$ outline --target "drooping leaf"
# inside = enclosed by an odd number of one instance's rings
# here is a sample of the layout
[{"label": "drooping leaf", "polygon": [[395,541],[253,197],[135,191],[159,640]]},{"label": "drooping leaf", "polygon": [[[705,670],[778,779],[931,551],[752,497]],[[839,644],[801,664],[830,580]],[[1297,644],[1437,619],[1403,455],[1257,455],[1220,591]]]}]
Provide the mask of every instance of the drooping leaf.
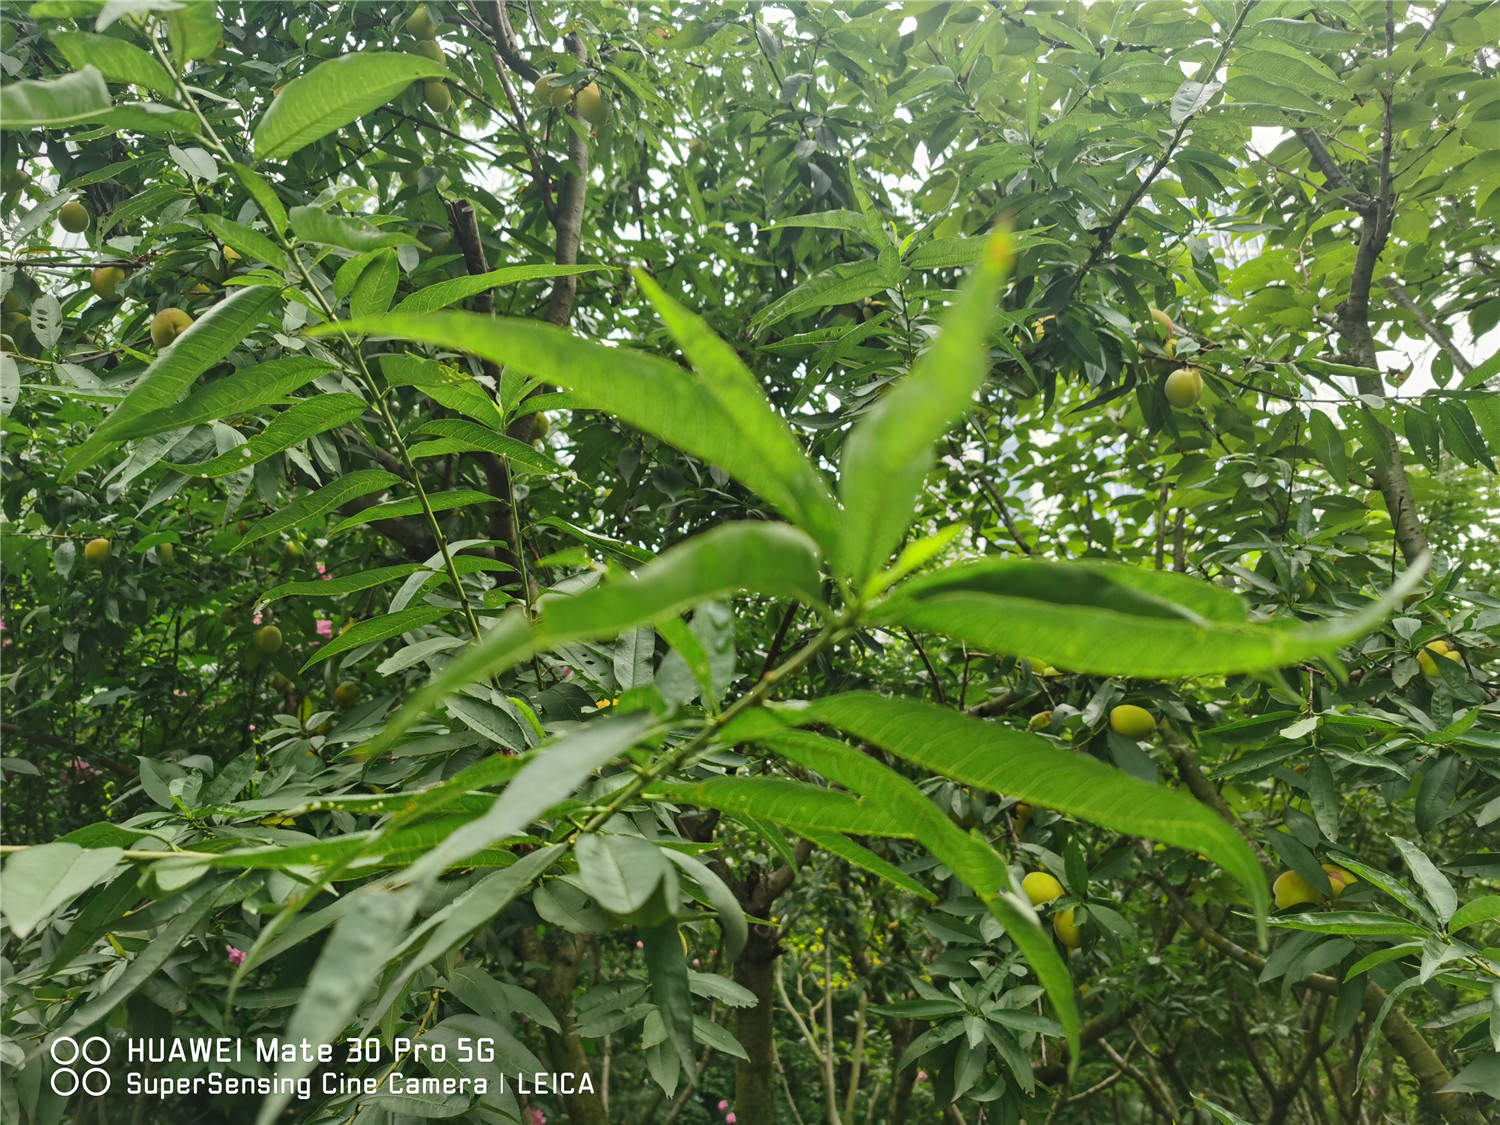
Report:
[{"label": "drooping leaf", "polygon": [[278,414],[264,429],[252,436],[250,440],[207,461],[191,464],[167,463],[173,468],[188,475],[203,478],[216,478],[250,467],[313,436],[360,417],[368,407],[360,396],[348,392],[303,399]]},{"label": "drooping leaf", "polygon": [[[581,275],[592,272],[609,271],[610,267],[602,265],[559,265],[543,264],[502,267],[479,275],[469,275],[432,284],[408,295],[392,310],[397,313],[424,313],[438,310],[486,290],[527,281]],[[358,311],[350,310],[356,316],[366,315]]]},{"label": "drooping leaf", "polygon": [[51,39],[71,67],[78,72],[89,66],[96,67],[107,81],[145,86],[158,95],[169,95],[176,89],[172,77],[160,63],[144,50],[123,39],[81,31],[55,31],[50,34]]},{"label": "drooping leaf", "polygon": [[402,482],[395,474],[379,469],[363,469],[340,477],[310,494],[302,496],[253,524],[231,550],[239,550],[256,541],[312,519],[363,495],[388,489]]},{"label": "drooping leaf", "polygon": [[19,938],[25,938],[47,916],[106,877],[120,861],[122,854],[119,848],[85,849],[71,843],[55,842],[27,848],[11,855],[0,872],[0,907],[11,930]]},{"label": "drooping leaf", "polygon": [[87,66],[78,71],[52,79],[9,81],[0,86],[0,130],[15,131],[39,127],[48,128],[80,123],[97,118],[109,110],[112,103],[105,79],[97,67]]},{"label": "drooping leaf", "polygon": [[447,69],[440,63],[422,56],[385,52],[356,52],[320,63],[312,71],[288,83],[274,99],[252,133],[257,161],[280,160],[388,102],[414,81],[448,76]]}]

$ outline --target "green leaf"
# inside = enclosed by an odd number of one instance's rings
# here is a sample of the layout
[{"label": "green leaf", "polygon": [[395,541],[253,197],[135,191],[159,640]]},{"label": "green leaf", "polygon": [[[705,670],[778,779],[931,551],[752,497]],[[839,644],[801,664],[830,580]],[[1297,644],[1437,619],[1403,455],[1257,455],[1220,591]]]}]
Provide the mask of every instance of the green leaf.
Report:
[{"label": "green leaf", "polygon": [[253,138],[257,161],[282,159],[390,101],[414,81],[447,76],[449,71],[442,64],[422,56],[385,52],[358,52],[325,61],[306,74],[285,85],[254,129]]},{"label": "green leaf", "polygon": [[400,269],[395,250],[387,249],[377,254],[372,262],[361,272],[350,296],[350,314],[357,317],[384,313],[389,307],[400,279]]},{"label": "green leaf", "polygon": [[696,1061],[694,1053],[692,998],[684,947],[675,922],[669,921],[657,926],[641,928],[639,932],[645,949],[646,965],[652,1000],[661,1015],[669,1040],[675,1049],[679,1061],[690,1077],[696,1075]]},{"label": "green leaf", "polygon": [[637,270],[637,281],[675,340],[723,410],[796,502],[795,512],[816,540],[830,546],[835,542],[838,514],[822,476],[811,464],[785,421],[773,410],[762,388],[734,350],[714,333],[707,323],[669,297],[649,275]]},{"label": "green leaf", "polygon": [[1341,934],[1351,936],[1398,936],[1422,938],[1428,936],[1429,931],[1422,926],[1404,919],[1374,911],[1332,911],[1323,913],[1278,916],[1271,921],[1274,926],[1298,931]]},{"label": "green leaf", "polygon": [[[301,241],[337,247],[360,253],[403,245],[420,245],[419,240],[410,235],[395,231],[386,231],[374,224],[351,216],[334,214],[316,206],[298,206],[291,209],[289,219],[292,230]],[[308,335],[319,334],[315,329],[309,329]]]},{"label": "green leaf", "polygon": [[333,364],[311,357],[289,357],[269,361],[239,370],[230,376],[196,388],[180,403],[170,408],[141,415],[115,432],[115,440],[124,441],[251,412],[259,407],[284,402],[285,396],[332,369]]},{"label": "green leaf", "polygon": [[[611,272],[611,267],[600,265],[570,265],[536,264],[530,265],[503,267],[478,275],[469,275],[432,284],[405,297],[393,311],[397,313],[423,313],[439,310],[461,300],[490,289],[526,281],[580,275],[595,272]],[[351,310],[355,316],[365,315]]]},{"label": "green leaf", "polygon": [[96,67],[86,66],[82,70],[53,79],[9,81],[0,86],[0,130],[15,131],[39,127],[50,128],[85,122],[97,118],[111,108],[111,99],[104,77]]},{"label": "green leaf", "polygon": [[467,373],[456,366],[408,354],[381,356],[380,369],[389,386],[415,386],[425,395],[449,409],[468,416],[499,435],[504,435],[506,420],[488,392]]},{"label": "green leaf", "polygon": [[705,897],[716,911],[723,933],[724,963],[732,963],[743,949],[748,939],[748,927],[743,909],[735,895],[717,874],[695,857],[670,849],[662,849],[661,854],[695,881]]},{"label": "green leaf", "polygon": [[1252,671],[1333,656],[1341,645],[1362,636],[1382,620],[1417,583],[1427,563],[1424,556],[1383,597],[1357,613],[1312,624],[1247,622],[1243,605],[1226,592],[1185,576],[1108,563],[989,559],[960,565],[901,584],[869,616],[877,623],[927,630],[994,651],[1024,656],[1068,670],[1092,674],[1168,678]]},{"label": "green leaf", "polygon": [[423,569],[419,563],[410,563],[377,568],[334,578],[297,581],[277,585],[259,596],[256,602],[257,610],[276,600],[290,596],[314,597],[319,596],[339,597],[383,584],[408,575],[419,569]]},{"label": "green leaf", "polygon": [[217,47],[222,35],[222,28],[213,4],[187,3],[170,10],[167,15],[168,41],[174,58],[180,60],[197,60],[209,58]]},{"label": "green leaf", "polygon": [[838,305],[852,303],[893,286],[899,281],[899,272],[883,258],[856,263],[837,265],[777,298],[754,315],[749,322],[752,332],[759,333],[787,318],[807,312]]},{"label": "green leaf", "polygon": [[203,880],[178,895],[181,905],[177,914],[158,931],[147,946],[135,955],[118,975],[109,978],[108,986],[72,1012],[55,1033],[58,1037],[71,1036],[103,1019],[150,979],[168,960],[181,954],[191,935],[195,934],[226,888],[227,884]]},{"label": "green leaf", "polygon": [[96,67],[107,81],[141,85],[160,95],[170,96],[176,88],[172,77],[158,61],[140,47],[117,37],[78,31],[57,31],[50,34],[51,39],[73,70],[80,71],[90,65]]},{"label": "green leaf", "polygon": [[281,270],[288,268],[286,258],[282,250],[266,236],[252,229],[212,213],[204,213],[200,220],[220,241],[236,250],[246,259],[264,262]]},{"label": "green leaf", "polygon": [[1401,853],[1427,900],[1431,905],[1441,923],[1447,923],[1457,910],[1457,896],[1450,882],[1430,859],[1412,842],[1396,836],[1390,836],[1391,841]]},{"label": "green leaf", "polygon": [[660,849],[641,837],[600,833],[580,836],[575,845],[579,879],[583,889],[604,909],[618,915],[629,915],[645,907],[662,881],[671,877],[669,902],[676,898],[676,878]]},{"label": "green leaf", "polygon": [[255,200],[262,213],[280,235],[285,235],[288,229],[288,215],[275,190],[257,171],[245,165],[235,162],[230,165],[231,171]]},{"label": "green leaf", "polygon": [[[361,526],[376,520],[423,514],[424,508],[421,498],[413,497],[373,505],[347,517],[328,530],[327,534],[330,538],[356,526]],[[471,489],[462,489],[441,493],[434,493],[427,495],[428,507],[432,512],[447,511],[482,503],[500,503],[497,497]]]},{"label": "green leaf", "polygon": [[873,852],[845,836],[835,833],[808,831],[801,834],[820,848],[874,874],[907,893],[929,902],[936,902],[936,896],[932,890]]},{"label": "green leaf", "polygon": [[6,860],[0,880],[5,918],[16,938],[25,938],[46,918],[69,901],[104,879],[114,870],[123,855],[119,848],[87,850],[71,843],[55,842],[26,848],[13,854]]},{"label": "green leaf", "polygon": [[1007,234],[994,235],[985,255],[945,316],[937,340],[920,356],[907,377],[894,385],[852,430],[845,443],[841,464],[840,491],[844,512],[836,564],[839,571],[861,586],[889,559],[909,521],[934,457],[932,446],[966,409],[988,374],[988,335],[1000,289],[1009,269],[1010,248]]},{"label": "green leaf", "polygon": [[[979,835],[966,833],[951,821],[915,784],[866,754],[833,739],[798,731],[788,731],[761,739],[792,760],[859,794],[863,804],[883,811],[894,820],[908,827],[917,840],[978,896],[1027,959],[1057,1013],[1074,1060],[1078,1057],[1080,1026],[1071,977],[1050,936],[1042,930],[1030,902],[1010,890],[1011,877],[1003,858]],[[942,708],[934,708],[948,715],[966,718]],[[854,695],[834,698],[854,703]]]},{"label": "green leaf", "polygon": [[368,406],[360,396],[348,392],[303,399],[277,414],[270,424],[247,441],[207,461],[190,464],[164,462],[172,468],[187,475],[203,478],[217,478],[247,468],[304,441],[308,438],[360,417]]},{"label": "green leaf", "polygon": [[888,808],[863,802],[853,795],[809,783],[770,777],[720,777],[693,784],[678,783],[655,786],[647,793],[648,799],[658,798],[672,803],[689,804],[723,811],[751,823],[759,818],[805,836],[840,834],[912,839],[914,829]]},{"label": "green leaf", "polygon": [[1045,739],[932,704],[857,692],[776,707],[775,713],[799,724],[821,721],[870,742],[914,764],[963,784],[1046,807],[1126,834],[1150,838],[1202,854],[1225,869],[1243,885],[1263,927],[1270,900],[1258,862],[1238,833],[1210,810],[1184,793],[1142,782],[1085,755],[1059,748]]},{"label": "green leaf", "polygon": [[829,524],[830,514],[819,501],[808,501],[815,490],[811,484],[788,480],[778,466],[767,463],[763,435],[747,431],[719,401],[714,387],[677,365],[644,352],[587,341],[557,327],[537,321],[492,317],[460,312],[441,312],[419,315],[397,314],[311,328],[307,334],[318,336],[344,332],[384,334],[464,350],[495,363],[570,389],[581,406],[603,410],[689,453],[716,464],[759,493],[814,535]]},{"label": "green leaf", "polygon": [[252,525],[231,550],[237,551],[252,543],[330,511],[359,496],[388,489],[400,483],[402,478],[381,469],[363,469],[340,477],[310,494],[293,501]]},{"label": "green leaf", "polygon": [[407,871],[404,881],[419,884],[439,875],[445,868],[502,839],[519,834],[538,817],[573,794],[588,778],[637,743],[651,727],[652,721],[649,715],[633,714],[598,720],[536,751],[482,816],[451,832]]},{"label": "green leaf", "polygon": [[1448,932],[1454,933],[1479,923],[1500,918],[1500,895],[1487,895],[1466,903],[1453,914],[1448,923]]},{"label": "green leaf", "polygon": [[427,421],[417,428],[417,433],[437,435],[457,443],[464,449],[488,452],[532,471],[548,475],[566,475],[567,471],[549,456],[524,443],[493,430],[478,422],[452,418]]},{"label": "green leaf", "polygon": [[[289,1042],[307,1041],[319,1045],[336,1041],[355,1015],[393,950],[399,946],[406,927],[420,903],[420,889],[410,887],[394,891],[383,884],[370,884],[350,893],[359,902],[336,923],[310,972],[297,1005],[286,1026],[285,1035]],[[300,1056],[297,1061],[278,1065],[276,1090],[262,1099],[256,1125],[273,1125],[292,1098],[296,1081],[309,1075],[318,1065],[315,1057]]]},{"label": "green leaf", "polygon": [[60,479],[66,481],[98,460],[104,451],[139,422],[177,406],[183,394],[202,373],[221,361],[248,336],[279,297],[274,289],[256,287],[240,289],[215,305],[162,351],[126,396],[90,437],[82,443],[68,460]]},{"label": "green leaf", "polygon": [[317,652],[302,665],[303,670],[341,653],[363,645],[377,643],[433,623],[451,612],[443,607],[419,606],[358,623],[319,648]]},{"label": "green leaf", "polygon": [[1332,477],[1336,486],[1347,480],[1347,462],[1343,438],[1328,415],[1317,409],[1310,411],[1310,439],[1314,454]]},{"label": "green leaf", "polygon": [[628,577],[612,580],[578,595],[542,600],[533,622],[521,607],[505,615],[493,630],[454,659],[441,674],[409,700],[373,744],[378,753],[448,695],[470,682],[493,676],[537,653],[571,641],[614,636],[629,628],[674,615],[702,601],[747,590],[764,596],[794,598],[815,606],[822,603],[816,551],[809,539],[788,526],[761,522],[726,523],[670,549]]}]

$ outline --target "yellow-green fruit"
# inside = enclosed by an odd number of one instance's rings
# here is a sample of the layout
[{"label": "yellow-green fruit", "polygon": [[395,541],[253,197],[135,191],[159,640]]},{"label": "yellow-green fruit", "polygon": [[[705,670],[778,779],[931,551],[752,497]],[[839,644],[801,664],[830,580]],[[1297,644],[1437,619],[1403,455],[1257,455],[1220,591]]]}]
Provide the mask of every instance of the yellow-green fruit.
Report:
[{"label": "yellow-green fruit", "polygon": [[1183,367],[1172,372],[1167,378],[1164,385],[1164,393],[1170,404],[1179,409],[1187,409],[1197,403],[1203,391],[1202,377],[1195,368]]},{"label": "yellow-green fruit", "polygon": [[1302,904],[1316,903],[1322,896],[1300,875],[1292,871],[1284,871],[1276,878],[1272,887],[1275,906],[1280,909]]},{"label": "yellow-green fruit", "polygon": [[1316,593],[1317,587],[1315,582],[1311,577],[1304,581],[1302,588],[1302,597],[1305,599],[1311,599]]},{"label": "yellow-green fruit", "polygon": [[1023,833],[1029,824],[1033,816],[1033,808],[1025,802],[1018,802],[1012,809],[1014,829],[1017,834]]},{"label": "yellow-green fruit", "polygon": [[1022,888],[1033,906],[1038,906],[1052,901],[1064,895],[1064,889],[1060,882],[1049,873],[1037,871],[1026,875],[1022,881]]},{"label": "yellow-green fruit", "polygon": [[1150,713],[1138,706],[1126,704],[1114,707],[1110,713],[1110,725],[1112,730],[1127,737],[1138,740],[1147,737],[1155,730],[1156,721]]},{"label": "yellow-green fruit", "polygon": [[1171,337],[1174,333],[1174,325],[1169,315],[1155,306],[1149,306],[1149,313],[1151,318],[1167,337]]},{"label": "yellow-green fruit", "polygon": [[85,545],[84,552],[85,561],[94,566],[101,566],[111,557],[111,541],[106,538],[100,537],[91,540]]},{"label": "yellow-green fruit", "polygon": [[445,83],[440,80],[432,79],[424,82],[424,99],[427,106],[435,112],[440,114],[445,112],[452,106],[452,95]]},{"label": "yellow-green fruit", "polygon": [[417,186],[419,181],[419,170],[413,167],[403,169],[400,173],[400,178],[403,185],[409,188],[413,188]]},{"label": "yellow-green fruit", "polygon": [[283,641],[282,634],[278,627],[271,625],[264,625],[254,633],[254,645],[260,652],[268,654],[274,653],[282,647]]},{"label": "yellow-green fruit", "polygon": [[1050,727],[1053,716],[1053,711],[1049,709],[1039,712],[1030,718],[1027,729],[1034,732],[1046,730]]},{"label": "yellow-green fruit", "polygon": [[544,438],[550,431],[550,420],[548,416],[545,412],[537,412],[534,416],[532,435],[534,440]]},{"label": "yellow-green fruit", "polygon": [[436,62],[445,63],[446,57],[440,44],[435,39],[424,39],[417,42],[415,46],[415,53],[427,57]]},{"label": "yellow-green fruit", "polygon": [[[692,157],[699,158],[706,156],[708,149],[707,141],[701,137],[694,137],[689,144],[689,153]],[[942,224],[940,223],[937,232],[941,237],[942,231]],[[961,227],[961,216],[957,216],[959,219],[959,224]]]},{"label": "yellow-green fruit", "polygon": [[1082,936],[1081,931],[1075,920],[1075,907],[1070,907],[1057,915],[1053,921],[1053,929],[1059,941],[1069,949],[1078,949],[1082,944]]},{"label": "yellow-green fruit", "polygon": [[[7,168],[0,172],[0,190],[6,193],[17,192],[29,185],[31,181],[30,175],[20,168]],[[2,25],[8,29],[12,25],[6,24]]]},{"label": "yellow-green fruit", "polygon": [[1340,896],[1349,885],[1358,881],[1357,877],[1343,868],[1330,864],[1325,864],[1321,866],[1327,875],[1335,898]]},{"label": "yellow-green fruit", "polygon": [[153,345],[159,349],[165,348],[186,330],[193,322],[193,318],[181,308],[170,307],[157,312],[150,325],[150,334]]},{"label": "yellow-green fruit", "polygon": [[71,201],[62,206],[58,213],[59,222],[65,230],[74,233],[79,233],[88,229],[91,221],[91,217],[88,210],[81,202]]},{"label": "yellow-green fruit", "polygon": [[95,295],[102,301],[111,302],[117,300],[117,286],[125,280],[125,272],[122,268],[113,266],[96,267],[92,272],[90,282],[91,287]]},{"label": "yellow-green fruit", "polygon": [[439,28],[429,13],[426,4],[421,4],[413,11],[407,20],[405,26],[407,31],[415,38],[419,40],[427,40],[434,39]]},{"label": "yellow-green fruit", "polygon": [[567,103],[572,96],[572,92],[560,73],[550,72],[539,77],[533,85],[533,96],[540,102],[552,108],[559,108]]},{"label": "yellow-green fruit", "polygon": [[1461,654],[1450,646],[1446,641],[1436,640],[1427,643],[1417,656],[1418,662],[1423,672],[1430,676],[1436,676],[1440,673],[1434,659],[1434,655],[1443,657],[1458,663],[1462,661]]},{"label": "yellow-green fruit", "polygon": [[606,116],[606,110],[599,87],[595,83],[590,82],[578,90],[576,97],[578,111],[581,117],[595,127],[602,126]]},{"label": "yellow-green fruit", "polygon": [[283,691],[290,691],[294,686],[294,682],[282,672],[278,670],[274,673],[273,680],[274,685],[279,689]]},{"label": "yellow-green fruit", "polygon": [[226,268],[232,268],[241,260],[242,256],[239,252],[231,246],[225,245],[223,248],[223,255],[224,263]]},{"label": "yellow-green fruit", "polygon": [[340,707],[349,707],[355,702],[358,696],[358,685],[351,681],[344,681],[337,686],[334,692],[334,700]]},{"label": "yellow-green fruit", "polygon": [[299,559],[305,556],[305,551],[301,544],[294,540],[288,540],[285,544],[283,550],[286,557],[290,559]]},{"label": "yellow-green fruit", "polygon": [[170,564],[173,560],[175,551],[173,542],[163,542],[157,546],[157,552],[158,560],[164,564]]}]

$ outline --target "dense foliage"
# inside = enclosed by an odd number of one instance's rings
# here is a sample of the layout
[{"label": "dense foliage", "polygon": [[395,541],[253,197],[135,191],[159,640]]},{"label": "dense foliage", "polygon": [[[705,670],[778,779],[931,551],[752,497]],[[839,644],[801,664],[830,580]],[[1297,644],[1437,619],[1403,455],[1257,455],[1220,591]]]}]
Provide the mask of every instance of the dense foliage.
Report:
[{"label": "dense foliage", "polygon": [[[1500,1106],[1500,596],[1495,547],[1500,411],[1495,245],[1500,214],[1500,9],[1489,3],[808,3],[345,3],[38,0],[1,13],[4,351],[0,356],[5,975],[0,1116],[7,1120],[547,1122],[1439,1122],[1482,1125]],[[231,1065],[231,1077],[317,1078],[310,1094],[125,1093],[120,1051],[108,1099],[56,1093],[51,1042],[91,1035],[331,1042],[335,1056]],[[203,1076],[204,1061],[147,1065],[154,1079]]]}]

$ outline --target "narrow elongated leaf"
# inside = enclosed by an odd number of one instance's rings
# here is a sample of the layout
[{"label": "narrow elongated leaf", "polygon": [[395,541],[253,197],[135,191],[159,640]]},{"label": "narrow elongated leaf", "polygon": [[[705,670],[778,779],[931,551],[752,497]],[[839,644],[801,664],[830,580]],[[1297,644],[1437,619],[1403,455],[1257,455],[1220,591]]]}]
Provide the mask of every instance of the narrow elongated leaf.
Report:
[{"label": "narrow elongated leaf", "polygon": [[[424,510],[421,499],[414,497],[370,506],[334,525],[326,534],[331,537],[351,528],[363,525],[376,520],[422,514]],[[428,494],[428,505],[433,512],[446,511],[481,503],[500,503],[496,497],[471,489],[462,489],[443,493]]]},{"label": "narrow elongated leaf", "polygon": [[263,214],[279,234],[285,235],[288,228],[288,217],[285,207],[268,181],[252,168],[236,162],[230,165],[231,171],[252,196]]},{"label": "narrow elongated leaf", "polygon": [[1422,558],[1381,599],[1355,614],[1311,624],[1247,622],[1242,608],[1232,608],[1224,592],[1181,576],[1104,563],[1055,563],[1032,560],[986,560],[960,565],[901,584],[870,616],[879,623],[931,631],[996,651],[1039,659],[1065,669],[1093,674],[1167,678],[1251,671],[1333,656],[1340,645],[1359,637],[1383,620],[1420,578],[1427,561]]},{"label": "narrow elongated leaf", "polygon": [[[331,1043],[338,1038],[355,1014],[389,956],[400,943],[405,929],[420,902],[420,890],[412,887],[394,891],[381,884],[371,884],[352,893],[359,905],[343,915],[335,926],[312,969],[299,1001],[287,1025],[286,1036],[289,1042]],[[309,1075],[318,1064],[315,1057],[302,1056],[296,1062],[282,1063],[277,1070],[277,1089],[262,1099],[256,1125],[273,1125],[293,1096],[296,1081]]]},{"label": "narrow elongated leaf", "polygon": [[754,315],[751,321],[751,329],[758,333],[792,316],[819,309],[854,302],[893,286],[900,280],[898,271],[881,258],[867,261],[836,266],[812,278],[774,300]]},{"label": "narrow elongated leaf", "polygon": [[347,332],[389,335],[459,349],[572,390],[579,406],[603,410],[644,431],[660,437],[680,449],[714,463],[756,491],[823,543],[830,540],[831,505],[809,499],[809,486],[786,478],[776,466],[767,463],[761,444],[720,404],[712,388],[684,368],[654,355],[586,340],[555,326],[531,320],[490,317],[461,312],[439,312],[419,315],[400,313],[310,328],[307,334],[317,336]]},{"label": "narrow elongated leaf", "polygon": [[1466,903],[1453,914],[1448,923],[1449,931],[1455,933],[1476,924],[1500,917],[1500,895],[1487,895]]},{"label": "narrow elongated leaf", "polygon": [[373,223],[347,215],[335,214],[316,206],[296,206],[289,213],[289,221],[293,231],[301,241],[344,248],[359,253],[403,245],[420,245],[419,240],[408,234],[385,230]]},{"label": "narrow elongated leaf", "polygon": [[284,253],[271,239],[257,231],[212,213],[206,213],[201,216],[201,221],[223,243],[241,253],[245,258],[261,261],[280,269],[286,269],[287,263]]},{"label": "narrow elongated leaf", "polygon": [[282,160],[306,145],[346,125],[391,100],[414,81],[448,75],[444,65],[423,56],[386,52],[357,52],[323,62],[308,73],[286,84],[254,129],[253,138],[257,161]]},{"label": "narrow elongated leaf", "polygon": [[85,122],[99,117],[111,108],[111,99],[104,77],[96,66],[86,66],[77,72],[52,79],[11,81],[0,85],[0,130],[13,131],[39,127],[48,128]]},{"label": "narrow elongated leaf", "polygon": [[748,939],[748,927],[743,909],[734,894],[717,874],[695,857],[669,849],[663,849],[661,854],[695,881],[717,913],[723,935],[724,958],[726,963],[732,963],[743,949]]},{"label": "narrow elongated leaf", "polygon": [[886,561],[899,542],[934,459],[932,446],[967,408],[988,374],[988,336],[1001,285],[1008,274],[1011,252],[1007,233],[993,235],[986,253],[944,317],[938,338],[916,362],[910,375],[893,386],[857,424],[845,442],[841,464],[840,493],[844,510],[836,568],[861,586]]},{"label": "narrow elongated leaf", "polygon": [[249,544],[327,512],[357,497],[389,488],[401,482],[401,478],[387,471],[378,469],[364,469],[342,476],[308,495],[299,498],[252,525],[232,549],[238,551]]},{"label": "narrow elongated leaf", "polygon": [[784,420],[772,409],[762,388],[737,354],[702,319],[677,303],[647,274],[637,270],[637,281],[675,340],[724,411],[797,500],[799,511],[818,521],[807,528],[821,543],[832,544],[837,520],[833,500],[820,473],[814,468]]},{"label": "narrow elongated leaf", "polygon": [[550,457],[528,445],[497,432],[477,422],[450,418],[431,420],[418,427],[417,432],[437,435],[462,443],[464,448],[492,453],[513,463],[543,474],[565,475],[566,471]]},{"label": "narrow elongated leaf", "polygon": [[719,777],[692,784],[678,783],[652,787],[647,795],[671,802],[715,809],[752,822],[757,819],[773,822],[796,834],[810,836],[831,833],[909,839],[913,838],[913,828],[888,809],[844,792],[804,782],[768,777]]},{"label": "narrow elongated leaf", "polygon": [[104,451],[138,421],[177,406],[185,391],[205,371],[219,362],[245,338],[278,299],[276,291],[267,287],[242,288],[214,306],[163,350],[117,407],[69,459],[61,477],[66,481],[98,460]]},{"label": "narrow elongated leaf", "polygon": [[0,875],[0,890],[5,918],[12,932],[19,938],[25,938],[42,921],[57,909],[105,878],[114,869],[123,854],[119,848],[87,850],[71,843],[53,842],[18,851],[7,859]]},{"label": "narrow elongated leaf", "polygon": [[822,604],[816,549],[804,535],[785,525],[757,522],[724,524],[672,548],[628,577],[610,581],[576,596],[543,599],[533,622],[521,608],[509,613],[484,638],[456,657],[437,677],[410,700],[375,741],[376,750],[383,749],[450,693],[473,681],[497,674],[536,653],[566,642],[617,635],[627,629],[676,614],[698,602],[747,590],[766,596],[794,598],[814,606]]},{"label": "narrow elongated leaf", "polygon": [[115,433],[115,440],[129,440],[250,412],[259,407],[280,402],[289,394],[331,369],[333,364],[313,357],[286,357],[239,370],[230,376],[194,389],[183,401],[174,407],[145,414],[122,426]]},{"label": "narrow elongated leaf", "polygon": [[160,63],[144,50],[121,38],[80,31],[56,31],[49,36],[73,69],[81,71],[84,67],[92,65],[98,69],[106,80],[144,86],[161,95],[170,95],[175,89],[172,77]]},{"label": "narrow elongated leaf", "polygon": [[366,409],[366,402],[358,395],[344,393],[304,399],[278,414],[272,422],[248,441],[207,461],[193,464],[166,463],[178,471],[201,478],[216,478],[252,466],[313,436],[360,417]]},{"label": "narrow elongated leaf", "polygon": [[291,582],[281,584],[268,590],[257,599],[256,606],[261,608],[280,598],[291,596],[332,596],[337,597],[383,584],[408,575],[419,569],[423,569],[419,563],[410,563],[377,568],[326,580],[318,579]]},{"label": "narrow elongated leaf", "polygon": [[661,1016],[668,1037],[682,1066],[691,1078],[696,1075],[696,1060],[694,1050],[692,999],[684,947],[675,922],[669,921],[657,926],[639,930],[644,947],[652,1000]]},{"label": "narrow elongated leaf", "polygon": [[[432,284],[405,297],[393,310],[398,313],[419,313],[435,311],[492,288],[528,281],[586,274],[592,272],[611,272],[611,267],[600,265],[571,265],[536,264],[530,265],[503,267],[483,274],[471,275]],[[354,312],[356,316],[365,314]]]},{"label": "narrow elongated leaf", "polygon": [[1447,923],[1457,909],[1457,895],[1448,879],[1420,848],[1404,838],[1393,836],[1390,838],[1402,855],[1427,900],[1431,905],[1440,922]]},{"label": "narrow elongated leaf", "polygon": [[499,840],[518,834],[549,809],[563,801],[597,771],[637,743],[651,727],[650,715],[636,714],[599,720],[545,747],[540,748],[510,782],[484,815],[449,833],[446,838],[411,867],[403,879],[418,884],[435,877],[448,867]]},{"label": "narrow elongated leaf", "polygon": [[374,259],[360,274],[350,295],[350,314],[357,317],[383,313],[388,309],[401,275],[395,250],[387,249],[377,254]]},{"label": "narrow elongated leaf", "polygon": [[435,401],[484,425],[497,434],[503,434],[506,427],[505,419],[487,390],[457,366],[409,354],[381,356],[380,371],[391,386],[413,386]]},{"label": "narrow elongated leaf", "polygon": [[909,894],[929,902],[936,902],[936,897],[932,890],[873,852],[845,836],[836,833],[802,832],[804,836],[820,848],[876,875]]},{"label": "narrow elongated leaf", "polygon": [[419,606],[358,623],[323,646],[301,666],[303,670],[341,653],[366,644],[380,642],[435,622],[448,614],[448,610],[441,607]]},{"label": "narrow elongated leaf", "polygon": [[818,735],[788,731],[765,740],[779,752],[861,795],[862,802],[885,811],[894,819],[908,826],[918,841],[974,891],[1026,957],[1057,1013],[1074,1059],[1078,1056],[1080,1025],[1070,974],[1048,935],[1043,931],[1029,902],[1010,891],[1011,878],[1003,858],[979,835],[965,833],[911,782],[883,764],[849,746]]},{"label": "narrow elongated leaf", "polygon": [[1270,900],[1258,862],[1239,834],[1213,812],[1185,794],[1137,780],[1090,757],[1056,747],[1044,739],[936,705],[858,692],[775,708],[777,714],[800,723],[823,722],[875,744],[927,770],[967,785],[1014,797],[1127,834],[1152,838],[1207,856],[1240,881],[1263,924]]}]

